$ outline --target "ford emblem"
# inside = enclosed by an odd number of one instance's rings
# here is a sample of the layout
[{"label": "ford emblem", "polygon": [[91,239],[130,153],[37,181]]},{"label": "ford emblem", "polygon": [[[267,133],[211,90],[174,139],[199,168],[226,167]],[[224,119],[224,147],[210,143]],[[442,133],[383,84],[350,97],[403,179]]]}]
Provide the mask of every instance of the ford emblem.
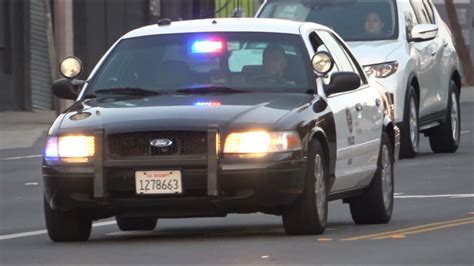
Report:
[{"label": "ford emblem", "polygon": [[173,143],[173,141],[169,139],[155,139],[150,142],[150,144],[151,146],[159,148],[163,148],[171,146]]}]

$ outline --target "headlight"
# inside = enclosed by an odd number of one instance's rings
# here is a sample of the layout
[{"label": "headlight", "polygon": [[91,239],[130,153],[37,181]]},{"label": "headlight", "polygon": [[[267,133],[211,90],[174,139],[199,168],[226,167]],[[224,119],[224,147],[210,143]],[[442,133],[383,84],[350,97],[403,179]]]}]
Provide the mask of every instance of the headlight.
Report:
[{"label": "headlight", "polygon": [[93,157],[95,154],[95,136],[83,136],[75,135],[73,136],[49,137],[47,143],[44,154],[46,159],[50,159],[54,160],[60,159],[64,161],[71,162],[88,162],[90,157]]},{"label": "headlight", "polygon": [[367,75],[367,76],[372,77],[380,78],[384,78],[388,77],[392,75],[398,71],[399,66],[398,62],[387,62],[385,63],[372,65],[364,66],[364,70]]},{"label": "headlight", "polygon": [[296,132],[275,132],[255,131],[250,132],[234,133],[228,135],[225,142],[224,149],[224,153],[229,154],[262,154],[278,152],[282,152],[300,150],[302,149],[300,138]]}]

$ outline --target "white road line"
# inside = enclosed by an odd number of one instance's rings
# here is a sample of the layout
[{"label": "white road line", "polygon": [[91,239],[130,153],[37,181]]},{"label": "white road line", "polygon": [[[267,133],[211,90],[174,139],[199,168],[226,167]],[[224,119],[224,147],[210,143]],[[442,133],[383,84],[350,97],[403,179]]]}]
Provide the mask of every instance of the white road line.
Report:
[{"label": "white road line", "polygon": [[42,155],[30,155],[26,156],[12,157],[3,158],[0,158],[0,161],[17,160],[21,159],[36,158],[44,156]]},{"label": "white road line", "polygon": [[418,198],[449,198],[453,199],[460,198],[474,198],[474,194],[444,194],[440,195],[395,195],[395,198],[403,199]]},{"label": "white road line", "polygon": [[[19,238],[32,236],[45,234],[48,232],[45,230],[36,230],[38,231],[34,231],[19,233],[14,234],[2,235],[0,237],[0,241],[3,240],[5,240]],[[112,225],[116,224],[116,221],[108,221],[104,222],[95,223],[91,226],[95,227],[98,227]]]},{"label": "white road line", "polygon": [[38,184],[38,182],[28,182],[30,183],[26,183],[23,185],[28,186],[37,186]]},{"label": "white road line", "polygon": [[464,134],[471,133],[471,131],[462,131],[459,133]]}]

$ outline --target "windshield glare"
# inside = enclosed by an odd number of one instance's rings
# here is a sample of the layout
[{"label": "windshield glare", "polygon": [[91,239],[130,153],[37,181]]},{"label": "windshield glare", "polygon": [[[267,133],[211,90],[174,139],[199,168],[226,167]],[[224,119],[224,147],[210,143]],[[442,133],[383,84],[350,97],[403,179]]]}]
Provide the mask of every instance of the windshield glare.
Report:
[{"label": "windshield glare", "polygon": [[269,1],[262,11],[259,17],[268,18],[277,18],[294,20],[315,22],[327,26],[335,31],[346,41],[362,41],[381,40],[396,39],[398,34],[398,28],[396,10],[393,0],[290,0],[276,0],[274,1]]},{"label": "windshield glare", "polygon": [[169,93],[188,88],[211,87],[224,87],[248,91],[283,92],[304,92],[308,89],[311,72],[307,53],[304,48],[304,44],[299,35],[267,33],[210,33],[208,34],[177,34],[149,36],[123,40],[117,45],[91,81],[91,85],[88,89],[89,94],[101,90],[120,88],[138,88]]}]

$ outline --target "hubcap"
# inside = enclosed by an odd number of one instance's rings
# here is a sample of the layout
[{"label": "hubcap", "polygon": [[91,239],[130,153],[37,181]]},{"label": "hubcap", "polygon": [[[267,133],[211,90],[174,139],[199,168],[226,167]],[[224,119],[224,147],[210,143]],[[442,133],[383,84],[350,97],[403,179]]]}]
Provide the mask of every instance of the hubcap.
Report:
[{"label": "hubcap", "polygon": [[415,99],[412,97],[410,101],[410,118],[409,122],[410,130],[410,137],[412,145],[414,151],[417,152],[418,148],[418,139],[419,135],[418,128],[417,109],[416,106]]},{"label": "hubcap", "polygon": [[458,107],[457,98],[455,93],[452,93],[451,96],[451,104],[452,102],[451,111],[451,117],[452,135],[453,139],[456,143],[458,141],[459,129],[459,122]]},{"label": "hubcap", "polygon": [[383,145],[382,149],[381,160],[381,168],[382,166],[381,173],[382,185],[383,193],[383,197],[385,209],[389,209],[391,203],[393,191],[392,172],[392,167],[390,158],[389,151],[386,145]]},{"label": "hubcap", "polygon": [[316,204],[317,210],[320,221],[324,220],[326,209],[325,210],[326,193],[326,188],[324,180],[324,171],[322,159],[320,155],[316,154],[315,158],[314,169],[315,184]]}]

